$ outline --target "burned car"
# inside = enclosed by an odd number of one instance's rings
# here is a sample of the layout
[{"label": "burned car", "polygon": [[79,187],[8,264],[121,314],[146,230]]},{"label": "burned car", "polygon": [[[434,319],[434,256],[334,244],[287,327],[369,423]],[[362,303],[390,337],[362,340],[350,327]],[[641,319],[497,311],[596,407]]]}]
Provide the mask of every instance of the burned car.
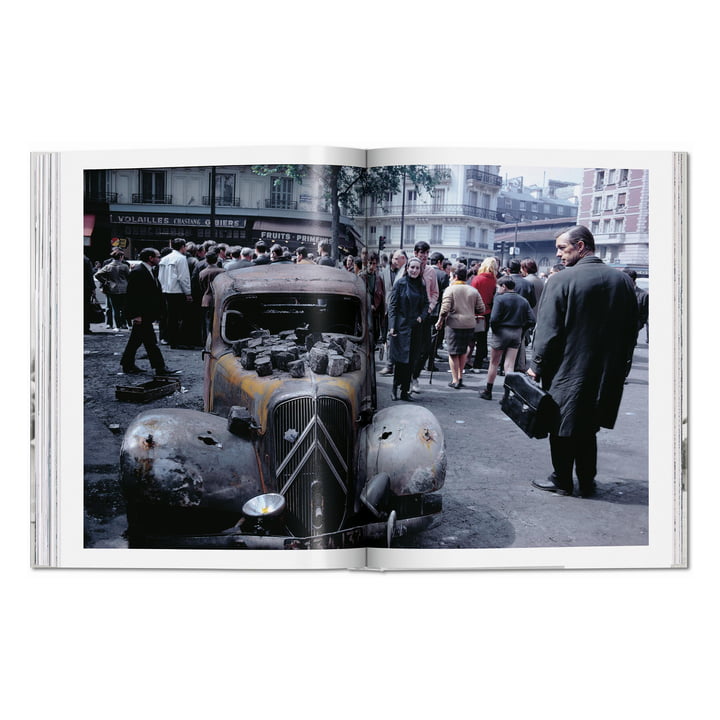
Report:
[{"label": "burned car", "polygon": [[215,306],[212,331],[204,351],[204,410],[158,409],[140,413],[127,430],[122,444],[120,479],[127,505],[129,546],[134,547],[213,547],[271,549],[331,548],[391,544],[393,537],[426,529],[440,513],[446,462],[444,436],[436,417],[423,407],[403,404],[377,410],[371,314],[364,282],[345,270],[305,264],[282,263],[234,270],[218,275],[214,281]]}]

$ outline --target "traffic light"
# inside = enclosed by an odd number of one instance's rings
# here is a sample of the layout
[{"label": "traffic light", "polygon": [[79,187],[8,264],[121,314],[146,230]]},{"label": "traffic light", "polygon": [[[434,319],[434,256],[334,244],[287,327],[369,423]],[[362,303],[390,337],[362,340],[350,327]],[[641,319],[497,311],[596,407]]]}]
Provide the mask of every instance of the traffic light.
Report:
[{"label": "traffic light", "polygon": [[383,250],[385,248],[385,244],[386,240],[385,236],[380,236],[379,239],[379,250]]},{"label": "traffic light", "polygon": [[495,242],[493,248],[496,251],[500,251],[503,255],[505,252],[505,241],[500,241],[502,242]]}]

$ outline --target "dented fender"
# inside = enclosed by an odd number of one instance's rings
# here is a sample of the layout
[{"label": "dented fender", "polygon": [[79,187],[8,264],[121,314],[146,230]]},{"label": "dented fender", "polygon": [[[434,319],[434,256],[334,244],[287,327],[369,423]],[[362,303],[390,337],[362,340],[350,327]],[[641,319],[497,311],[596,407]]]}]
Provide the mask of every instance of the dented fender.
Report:
[{"label": "dented fender", "polygon": [[126,431],[121,449],[120,482],[127,502],[168,507],[200,507],[241,512],[243,504],[252,497],[265,491],[261,466],[253,440],[234,435],[227,429],[227,420],[204,412],[182,409],[160,409],[141,412]]},{"label": "dented fender", "polygon": [[404,406],[391,406],[378,412],[373,417],[372,422],[362,429],[360,436],[359,475],[368,479],[380,473],[388,473],[390,480],[390,489],[396,495],[408,495],[433,492],[441,488],[444,484],[447,463],[444,436],[441,426],[434,414],[422,406]]}]

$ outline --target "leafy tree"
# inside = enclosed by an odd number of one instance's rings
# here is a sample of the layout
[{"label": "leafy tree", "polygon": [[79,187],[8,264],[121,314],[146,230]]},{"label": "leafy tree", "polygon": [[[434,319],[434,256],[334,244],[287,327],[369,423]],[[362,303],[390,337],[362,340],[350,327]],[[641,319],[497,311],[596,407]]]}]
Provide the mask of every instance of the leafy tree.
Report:
[{"label": "leafy tree", "polygon": [[361,199],[382,200],[387,194],[396,194],[409,184],[418,191],[424,190],[431,195],[436,184],[444,178],[446,172],[423,165],[391,166],[374,167],[369,169],[347,166],[283,165],[254,165],[251,170],[256,174],[263,176],[276,175],[276,184],[282,177],[291,178],[301,184],[305,178],[319,179],[323,190],[324,200],[331,208],[332,254],[334,259],[338,259],[339,249],[340,221],[341,208],[347,215],[355,216],[361,213]]}]

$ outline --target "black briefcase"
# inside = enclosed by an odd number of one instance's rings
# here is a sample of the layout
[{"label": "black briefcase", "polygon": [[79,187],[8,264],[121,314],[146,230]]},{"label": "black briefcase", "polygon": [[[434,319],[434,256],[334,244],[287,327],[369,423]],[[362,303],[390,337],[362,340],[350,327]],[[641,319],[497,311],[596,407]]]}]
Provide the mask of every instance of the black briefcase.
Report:
[{"label": "black briefcase", "polygon": [[507,416],[531,438],[545,438],[550,432],[554,432],[559,424],[559,408],[550,395],[536,382],[525,373],[513,372],[506,374],[504,381],[504,396],[500,402],[501,409]]}]

